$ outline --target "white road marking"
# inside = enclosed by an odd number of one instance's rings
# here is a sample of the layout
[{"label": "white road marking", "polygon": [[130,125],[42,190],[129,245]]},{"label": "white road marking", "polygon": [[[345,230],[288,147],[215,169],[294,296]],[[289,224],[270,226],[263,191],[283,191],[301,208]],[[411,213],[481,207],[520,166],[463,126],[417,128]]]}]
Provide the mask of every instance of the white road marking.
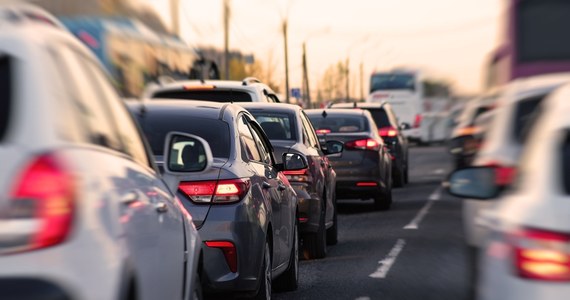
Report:
[{"label": "white road marking", "polygon": [[399,239],[394,246],[388,254],[384,259],[378,262],[379,266],[377,270],[373,273],[368,276],[374,278],[381,279],[386,278],[389,271],[395,262],[398,256],[403,249],[406,243],[404,239]]},{"label": "white road marking", "polygon": [[443,169],[436,169],[433,173],[433,174],[440,175],[444,174],[445,172],[445,170]]},{"label": "white road marking", "polygon": [[362,296],[364,297],[359,297],[354,300],[371,300],[371,298],[367,296]]},{"label": "white road marking", "polygon": [[429,197],[427,202],[424,206],[410,223],[403,227],[403,229],[409,229],[414,230],[418,229],[419,225],[425,216],[429,211],[429,210],[433,204],[434,201],[437,201],[441,199],[442,188],[438,187]]}]

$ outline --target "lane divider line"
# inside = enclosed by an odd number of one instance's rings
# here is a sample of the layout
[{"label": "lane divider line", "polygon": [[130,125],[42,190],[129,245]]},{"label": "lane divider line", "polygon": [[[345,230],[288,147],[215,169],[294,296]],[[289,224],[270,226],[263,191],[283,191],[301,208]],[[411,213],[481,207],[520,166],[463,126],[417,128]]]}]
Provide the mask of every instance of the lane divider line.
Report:
[{"label": "lane divider line", "polygon": [[379,279],[384,279],[387,275],[394,263],[395,263],[398,256],[403,249],[406,243],[404,239],[398,239],[395,245],[384,259],[379,261],[379,266],[375,272],[369,275],[369,277]]},{"label": "lane divider line", "polygon": [[442,188],[438,187],[429,197],[427,202],[426,203],[411,222],[405,226],[404,225],[403,229],[408,230],[417,230],[419,227],[419,225],[425,216],[426,216],[434,201],[439,201],[441,198]]},{"label": "lane divider line", "polygon": [[442,187],[440,186],[429,196],[429,200],[433,201],[437,201],[441,199],[442,193]]}]

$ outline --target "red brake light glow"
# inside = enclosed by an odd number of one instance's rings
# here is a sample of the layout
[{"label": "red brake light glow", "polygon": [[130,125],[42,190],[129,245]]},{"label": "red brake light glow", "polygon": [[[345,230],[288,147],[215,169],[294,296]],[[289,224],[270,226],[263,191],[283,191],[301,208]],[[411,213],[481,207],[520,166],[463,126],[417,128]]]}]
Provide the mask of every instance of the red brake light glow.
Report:
[{"label": "red brake light glow", "polygon": [[508,166],[503,166],[498,163],[492,162],[493,163],[486,164],[486,166],[495,168],[495,183],[500,186],[505,186],[509,185],[515,180],[517,171],[516,167]]},{"label": "red brake light glow", "polygon": [[380,145],[376,140],[368,138],[369,139],[364,139],[346,142],[345,144],[345,148],[347,149],[351,149],[370,150],[377,151],[380,149]]},{"label": "red brake light glow", "polygon": [[326,134],[331,133],[331,130],[329,129],[319,129],[315,130],[316,132],[316,134]]},{"label": "red brake light glow", "polygon": [[304,168],[306,169],[296,170],[290,170],[284,171],[282,172],[290,182],[306,182],[310,181],[309,172],[309,168]]},{"label": "red brake light glow", "polygon": [[386,127],[379,128],[379,135],[382,137],[396,137],[398,133],[396,129],[394,127],[390,126]]},{"label": "red brake light glow", "polygon": [[230,203],[239,201],[246,195],[249,190],[250,185],[250,181],[246,179],[229,179],[231,180],[209,181],[187,182],[181,182],[179,185],[179,189],[187,195],[193,202],[200,203]]},{"label": "red brake light glow", "polygon": [[207,247],[220,249],[223,253],[227,264],[231,272],[236,273],[238,264],[237,259],[237,253],[235,245],[231,242],[227,241],[206,241],[205,243]]},{"label": "red brake light glow", "polygon": [[422,116],[421,114],[417,114],[415,117],[414,123],[413,124],[413,128],[419,128],[421,125],[422,120]]},{"label": "red brake light glow", "polygon": [[355,184],[357,185],[355,186],[362,187],[374,187],[378,186],[378,183],[376,182],[359,182]]}]

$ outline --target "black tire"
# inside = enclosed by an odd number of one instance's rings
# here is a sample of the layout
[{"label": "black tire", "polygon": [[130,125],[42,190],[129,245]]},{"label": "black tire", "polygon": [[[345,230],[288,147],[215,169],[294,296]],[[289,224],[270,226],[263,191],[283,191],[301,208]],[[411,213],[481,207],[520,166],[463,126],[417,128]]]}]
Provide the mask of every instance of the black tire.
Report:
[{"label": "black tire", "polygon": [[409,168],[408,161],[406,160],[404,172],[404,183],[407,184],[409,183]]},{"label": "black tire", "polygon": [[304,235],[303,240],[303,255],[305,259],[320,259],[326,257],[326,239],[325,216],[324,211],[323,211],[320,218],[319,227],[316,233],[308,233]]},{"label": "black tire", "polygon": [[390,173],[389,179],[386,185],[386,187],[380,195],[376,195],[374,198],[374,203],[376,210],[378,210],[385,211],[390,209],[391,208],[392,200],[392,178]]},{"label": "black tire", "polygon": [[267,300],[271,299],[272,287],[272,276],[271,255],[271,251],[268,243],[266,240],[264,254],[262,264],[261,275],[259,279],[260,281],[260,285],[257,294],[253,299],[258,300]]},{"label": "black tire", "polygon": [[338,231],[337,212],[336,197],[333,197],[333,211],[334,209],[333,216],[333,225],[329,228],[327,229],[326,236],[326,244],[329,245],[336,245],[338,242]]},{"label": "black tire", "polygon": [[404,164],[402,163],[399,168],[397,166],[393,171],[393,177],[394,175],[393,181],[394,187],[403,187],[405,183]]},{"label": "black tire", "polygon": [[298,223],[295,224],[293,240],[294,244],[291,250],[290,259],[288,268],[280,277],[275,280],[274,284],[273,284],[276,290],[285,292],[297,290],[298,286],[299,272],[299,242]]},{"label": "black tire", "polygon": [[194,285],[194,289],[192,293],[192,300],[201,300],[203,299],[202,284],[201,279],[199,274],[196,274],[196,277]]}]

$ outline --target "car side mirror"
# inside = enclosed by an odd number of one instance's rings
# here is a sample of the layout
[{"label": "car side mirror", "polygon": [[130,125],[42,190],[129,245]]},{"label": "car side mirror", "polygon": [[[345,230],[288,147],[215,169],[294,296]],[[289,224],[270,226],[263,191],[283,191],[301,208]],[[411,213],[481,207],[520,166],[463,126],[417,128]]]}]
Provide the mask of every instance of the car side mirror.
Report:
[{"label": "car side mirror", "polygon": [[344,145],[342,142],[338,141],[330,140],[332,141],[326,141],[324,144],[323,151],[325,155],[329,156],[338,155],[344,151]]},{"label": "car side mirror", "polygon": [[496,182],[496,172],[495,168],[489,167],[471,167],[473,168],[468,168],[457,170],[450,175],[446,184],[447,191],[452,195],[464,198],[483,199],[490,199],[495,198],[499,195],[501,188]]},{"label": "car side mirror", "polygon": [[180,132],[170,132],[167,136],[164,148],[164,173],[163,178],[174,193],[177,189],[179,183],[178,176],[199,174],[207,172],[213,163],[213,156],[209,144],[203,138],[193,135]]},{"label": "car side mirror", "polygon": [[405,122],[404,122],[400,124],[399,129],[402,130],[406,130],[411,129],[411,125],[409,123]]},{"label": "car side mirror", "polygon": [[282,166],[281,171],[291,171],[300,170],[308,168],[308,164],[307,159],[303,156],[299,154],[295,153],[284,153],[282,158],[283,163]]}]

